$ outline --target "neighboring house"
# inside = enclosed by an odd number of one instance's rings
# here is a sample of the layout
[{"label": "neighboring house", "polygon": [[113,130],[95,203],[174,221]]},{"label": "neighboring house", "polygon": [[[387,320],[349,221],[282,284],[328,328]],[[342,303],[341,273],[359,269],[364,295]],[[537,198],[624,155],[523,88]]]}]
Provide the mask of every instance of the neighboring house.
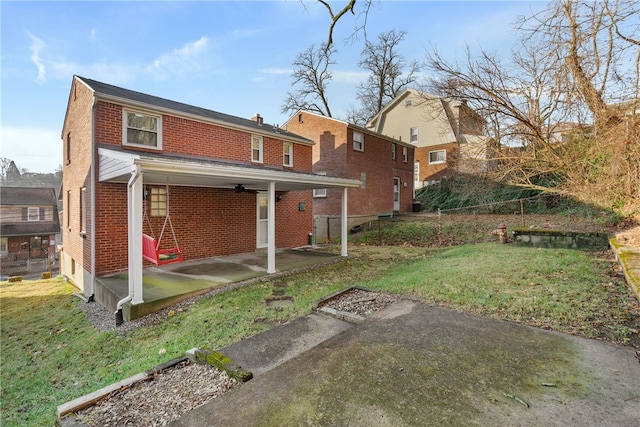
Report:
[{"label": "neighboring house", "polygon": [[[143,267],[163,262],[194,260],[232,254],[252,252],[266,247],[269,274],[276,272],[275,249],[307,245],[312,226],[311,204],[313,188],[339,188],[346,195],[348,187],[358,187],[357,181],[312,174],[312,141],[268,124],[258,115],[249,120],[125,89],[74,75],[72,82],[62,133],[63,151],[63,243],[60,262],[61,273],[82,290],[84,295],[106,305],[110,304],[100,278],[113,273],[128,272],[129,296],[117,302],[116,309],[143,303]],[[342,247],[342,255],[347,256],[346,235]],[[165,232],[161,240],[159,233],[166,224]],[[152,250],[159,239],[159,251]]]},{"label": "neighboring house", "polygon": [[[412,211],[413,193],[413,179],[414,147],[410,144],[399,141],[361,127],[356,126],[340,120],[300,110],[282,126],[292,132],[314,141],[313,152],[313,172],[357,180],[361,182],[360,188],[349,191],[348,206],[349,226],[359,225],[383,215],[387,216],[395,212],[408,212]],[[340,229],[336,222],[341,214],[341,195],[339,189],[315,189],[313,199],[314,233],[317,240],[338,237]]]},{"label": "neighboring house", "polygon": [[365,125],[368,129],[411,144],[416,148],[414,178],[416,188],[438,181],[443,178],[451,176],[457,172],[472,173],[480,173],[488,170],[490,164],[488,147],[489,139],[485,133],[485,124],[481,117],[464,103],[445,99],[408,88],[386,106]]},{"label": "neighboring house", "polygon": [[56,237],[60,232],[56,195],[54,188],[41,188],[7,187],[3,186],[0,190],[0,254],[5,267],[12,261],[23,262],[30,260],[45,260],[56,253]]}]

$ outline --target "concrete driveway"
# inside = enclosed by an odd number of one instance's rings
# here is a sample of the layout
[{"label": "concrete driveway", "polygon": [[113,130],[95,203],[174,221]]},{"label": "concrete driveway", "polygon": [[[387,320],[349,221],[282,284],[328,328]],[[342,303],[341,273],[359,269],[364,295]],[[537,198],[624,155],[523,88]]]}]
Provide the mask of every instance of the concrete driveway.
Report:
[{"label": "concrete driveway", "polygon": [[358,324],[353,325],[315,313],[222,350],[244,368],[258,373],[255,378],[180,418],[172,426],[424,426],[639,426],[640,422],[640,364],[632,349],[601,342],[432,307],[410,301],[400,301]]}]

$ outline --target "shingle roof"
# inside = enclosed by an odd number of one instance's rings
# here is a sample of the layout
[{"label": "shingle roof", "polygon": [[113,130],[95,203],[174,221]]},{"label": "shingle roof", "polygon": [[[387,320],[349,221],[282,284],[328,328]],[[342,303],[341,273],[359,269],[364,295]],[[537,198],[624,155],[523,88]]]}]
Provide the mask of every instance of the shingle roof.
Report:
[{"label": "shingle roof", "polygon": [[0,205],[43,206],[56,205],[57,201],[55,195],[55,190],[52,188],[39,188],[17,187],[3,187],[0,190]]},{"label": "shingle roof", "polygon": [[281,128],[265,123],[260,124],[253,120],[230,115],[207,109],[131,90],[100,82],[87,78],[79,76],[74,76],[82,81],[96,93],[144,104],[154,107],[171,110],[189,115],[196,116],[215,121],[226,123],[230,125],[253,129],[259,133],[271,133],[280,138],[295,139],[309,143],[313,142],[301,136],[288,132]]}]

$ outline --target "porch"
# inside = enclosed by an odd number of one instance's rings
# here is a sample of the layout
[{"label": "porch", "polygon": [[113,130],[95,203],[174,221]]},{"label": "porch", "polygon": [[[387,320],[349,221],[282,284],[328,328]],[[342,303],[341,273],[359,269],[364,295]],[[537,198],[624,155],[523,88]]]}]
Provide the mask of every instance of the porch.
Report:
[{"label": "porch", "polygon": [[[218,289],[230,287],[236,283],[268,275],[268,254],[266,250],[259,250],[255,252],[226,256],[144,268],[142,276],[144,302],[137,304],[125,303],[122,307],[123,320],[128,321],[136,319],[170,306],[184,299]],[[94,296],[96,301],[112,312],[116,313],[118,302],[129,295],[129,274],[125,272],[96,278]],[[277,273],[333,262],[341,257],[337,255],[302,249],[283,249],[275,251]]]}]

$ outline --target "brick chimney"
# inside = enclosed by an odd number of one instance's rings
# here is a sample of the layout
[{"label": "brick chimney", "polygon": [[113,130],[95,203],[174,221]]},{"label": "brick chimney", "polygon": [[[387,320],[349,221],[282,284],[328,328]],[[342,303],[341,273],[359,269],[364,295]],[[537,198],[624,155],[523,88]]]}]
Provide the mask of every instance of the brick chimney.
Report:
[{"label": "brick chimney", "polygon": [[252,118],[251,120],[256,122],[260,125],[264,124],[263,123],[263,117],[261,117],[259,113],[256,113]]}]

